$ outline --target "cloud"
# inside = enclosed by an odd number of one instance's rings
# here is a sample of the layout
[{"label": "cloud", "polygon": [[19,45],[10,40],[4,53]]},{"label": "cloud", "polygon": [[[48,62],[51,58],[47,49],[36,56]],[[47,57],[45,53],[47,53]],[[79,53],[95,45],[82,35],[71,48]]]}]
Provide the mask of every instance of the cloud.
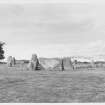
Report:
[{"label": "cloud", "polygon": [[[10,55],[14,56],[18,59],[30,59],[31,55],[34,53],[38,54],[39,57],[50,57],[48,58],[55,57],[60,57],[75,56],[90,56],[101,55],[105,55],[104,52],[105,54],[105,42],[101,40],[96,40],[98,41],[95,41],[83,44],[84,43],[80,44],[54,44],[42,45],[36,46],[38,45],[34,45],[34,47],[32,46],[29,47],[28,45],[26,46],[24,45],[18,46],[18,44],[14,46],[15,45],[9,45],[11,46],[7,45],[5,48],[6,54],[5,53],[6,57]],[[16,49],[18,50],[15,50]]]},{"label": "cloud", "polygon": [[101,40],[98,40],[94,42],[90,42],[86,44],[87,43],[83,44],[51,44],[47,45],[43,46],[45,45],[38,47],[36,50],[40,53],[38,54],[44,56],[49,57],[55,57],[59,56],[57,57],[68,56],[77,56],[81,55],[86,56],[92,56],[97,55],[104,54],[105,50],[105,42]]},{"label": "cloud", "polygon": [[80,48],[79,53],[81,55],[87,55],[92,56],[97,55],[104,54],[105,50],[105,42],[101,40],[96,40],[98,41],[91,42],[87,44],[83,45],[84,46]]},{"label": "cloud", "polygon": [[69,3],[94,3],[99,4],[100,2],[100,4],[104,3],[104,0],[17,0],[19,1],[15,0],[0,0],[0,3],[16,3],[14,4],[20,3],[18,4],[22,3],[20,4],[29,3],[66,3],[64,2]]},{"label": "cloud", "polygon": [[30,58],[32,53],[36,53],[40,56],[50,57],[61,56],[85,55],[87,55],[104,54],[105,50],[104,45],[105,45],[104,40],[105,40],[104,29],[105,17],[103,11],[105,7],[104,5],[101,9],[101,6],[97,6],[85,4],[59,4],[61,3],[55,4],[40,4],[40,2],[37,6],[37,4],[20,5],[6,5],[0,6],[0,30],[1,28],[0,34],[1,40],[5,40],[6,44],[7,42],[7,47],[8,51],[5,53],[8,55],[13,55],[17,57],[18,58]]}]

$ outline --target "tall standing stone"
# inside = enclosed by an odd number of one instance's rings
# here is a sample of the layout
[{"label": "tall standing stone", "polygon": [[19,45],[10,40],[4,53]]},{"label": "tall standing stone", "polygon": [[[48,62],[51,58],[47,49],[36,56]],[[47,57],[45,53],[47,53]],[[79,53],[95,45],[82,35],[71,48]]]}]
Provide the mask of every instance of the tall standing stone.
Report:
[{"label": "tall standing stone", "polygon": [[58,59],[57,60],[56,65],[52,68],[53,70],[58,71],[64,71],[64,67],[63,60],[62,58]]},{"label": "tall standing stone", "polygon": [[12,56],[9,56],[7,59],[7,63],[8,67],[12,67]]},{"label": "tall standing stone", "polygon": [[63,72],[64,70],[64,62],[62,58],[61,63],[61,68]]},{"label": "tall standing stone", "polygon": [[15,66],[16,65],[16,61],[15,57],[12,57],[12,65]]},{"label": "tall standing stone", "polygon": [[78,63],[78,62],[79,61],[75,60],[72,62],[73,68],[75,71],[77,67],[76,67]]},{"label": "tall standing stone", "polygon": [[94,68],[96,67],[95,64],[94,60],[91,60],[91,67]]},{"label": "tall standing stone", "polygon": [[71,58],[63,58],[63,60],[64,70],[73,70],[74,68],[72,63]]},{"label": "tall standing stone", "polygon": [[32,54],[31,60],[32,62],[36,62],[37,60],[38,59],[36,54]]},{"label": "tall standing stone", "polygon": [[40,66],[39,61],[36,54],[33,54],[30,61],[28,66],[29,70],[40,70]]}]

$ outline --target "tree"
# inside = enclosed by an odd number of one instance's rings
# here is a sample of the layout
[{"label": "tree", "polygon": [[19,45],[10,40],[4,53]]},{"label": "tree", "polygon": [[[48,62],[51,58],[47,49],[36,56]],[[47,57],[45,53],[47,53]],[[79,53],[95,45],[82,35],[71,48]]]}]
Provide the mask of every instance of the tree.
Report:
[{"label": "tree", "polygon": [[0,59],[4,59],[5,58],[4,55],[4,51],[3,46],[5,43],[4,42],[0,42]]}]

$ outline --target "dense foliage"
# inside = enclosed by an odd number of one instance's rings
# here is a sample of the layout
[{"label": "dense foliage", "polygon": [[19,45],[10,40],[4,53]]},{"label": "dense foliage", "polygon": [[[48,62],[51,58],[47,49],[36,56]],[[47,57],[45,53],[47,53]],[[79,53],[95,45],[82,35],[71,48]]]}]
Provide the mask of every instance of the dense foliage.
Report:
[{"label": "dense foliage", "polygon": [[0,42],[0,59],[4,59],[5,58],[4,56],[4,52],[3,45],[6,43]]}]

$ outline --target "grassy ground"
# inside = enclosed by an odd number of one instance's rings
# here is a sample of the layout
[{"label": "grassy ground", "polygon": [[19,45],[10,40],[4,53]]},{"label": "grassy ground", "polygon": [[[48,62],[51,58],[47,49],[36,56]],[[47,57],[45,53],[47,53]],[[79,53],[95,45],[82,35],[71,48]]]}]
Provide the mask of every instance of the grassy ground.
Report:
[{"label": "grassy ground", "polygon": [[41,103],[45,102],[45,103],[72,102],[105,102],[105,73],[104,69],[97,70],[93,70],[71,71],[30,71],[24,71],[20,69],[14,68],[8,68],[4,65],[2,66],[0,66],[0,102],[19,102],[23,103],[21,102]]}]

